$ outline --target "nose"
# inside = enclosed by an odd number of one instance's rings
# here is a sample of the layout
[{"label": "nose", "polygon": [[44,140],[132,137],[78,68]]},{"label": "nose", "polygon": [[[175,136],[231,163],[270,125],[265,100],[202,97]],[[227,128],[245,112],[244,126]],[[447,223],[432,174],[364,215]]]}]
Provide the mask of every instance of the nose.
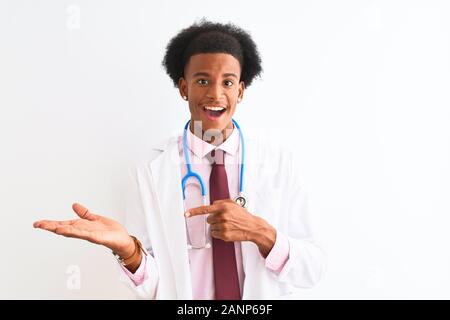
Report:
[{"label": "nose", "polygon": [[218,82],[217,82],[210,85],[207,92],[207,97],[216,101],[220,99],[223,93],[223,90],[221,84]]}]

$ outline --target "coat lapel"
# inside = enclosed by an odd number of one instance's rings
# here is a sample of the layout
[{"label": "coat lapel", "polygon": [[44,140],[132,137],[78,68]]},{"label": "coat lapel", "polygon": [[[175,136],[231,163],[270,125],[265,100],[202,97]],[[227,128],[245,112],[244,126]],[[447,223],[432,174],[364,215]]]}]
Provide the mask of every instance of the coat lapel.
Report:
[{"label": "coat lapel", "polygon": [[185,227],[185,219],[183,215],[183,204],[181,188],[181,180],[180,163],[177,140],[171,141],[164,152],[151,163],[151,170],[154,181],[164,231],[174,273],[175,283],[177,294],[177,299],[192,299],[192,288]]}]

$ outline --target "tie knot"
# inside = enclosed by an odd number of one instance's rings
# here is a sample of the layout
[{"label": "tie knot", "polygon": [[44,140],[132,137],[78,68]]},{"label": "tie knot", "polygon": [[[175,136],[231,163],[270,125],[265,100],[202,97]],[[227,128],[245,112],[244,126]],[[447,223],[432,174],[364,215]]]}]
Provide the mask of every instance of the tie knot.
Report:
[{"label": "tie knot", "polygon": [[225,154],[225,153],[223,150],[219,149],[214,149],[216,150],[212,150],[208,155],[208,158],[213,165],[224,165],[225,159],[224,160]]}]

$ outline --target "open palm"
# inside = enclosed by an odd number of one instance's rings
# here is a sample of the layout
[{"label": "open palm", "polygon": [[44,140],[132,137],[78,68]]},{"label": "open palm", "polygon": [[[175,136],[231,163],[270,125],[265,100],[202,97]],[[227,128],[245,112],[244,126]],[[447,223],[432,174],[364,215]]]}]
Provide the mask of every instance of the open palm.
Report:
[{"label": "open palm", "polygon": [[86,240],[98,244],[103,245],[120,254],[121,253],[126,252],[130,245],[133,245],[132,240],[126,230],[121,224],[114,220],[97,214],[90,213],[88,209],[78,203],[74,203],[72,207],[80,218],[78,219],[62,221],[48,220],[43,220],[37,221],[32,225],[36,228],[47,230],[59,235]]}]

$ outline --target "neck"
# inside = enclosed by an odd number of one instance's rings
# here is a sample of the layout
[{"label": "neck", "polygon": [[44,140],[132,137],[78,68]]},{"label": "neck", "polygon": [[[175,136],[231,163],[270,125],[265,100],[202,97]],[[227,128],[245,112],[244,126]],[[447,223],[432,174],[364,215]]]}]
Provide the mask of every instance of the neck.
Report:
[{"label": "neck", "polygon": [[209,129],[205,131],[202,128],[201,121],[195,121],[191,119],[189,127],[190,131],[196,136],[204,141],[213,145],[217,146],[225,142],[232,133],[234,129],[234,125],[232,121],[227,125],[225,129],[221,130],[217,129]]}]

